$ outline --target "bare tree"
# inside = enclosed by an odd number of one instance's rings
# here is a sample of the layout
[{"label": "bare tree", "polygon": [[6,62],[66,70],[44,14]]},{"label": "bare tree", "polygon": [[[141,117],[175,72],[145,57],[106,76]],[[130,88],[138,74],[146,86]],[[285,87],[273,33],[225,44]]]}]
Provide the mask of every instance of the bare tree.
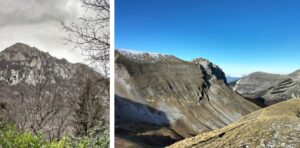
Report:
[{"label": "bare tree", "polygon": [[[88,134],[88,130],[94,127],[99,125],[98,122],[102,123],[101,127],[102,125],[103,127],[105,123],[106,124],[107,119],[103,118],[106,113],[107,108],[106,104],[107,104],[106,100],[102,97],[106,95],[98,95],[100,90],[99,84],[97,84],[90,79],[87,79],[87,80],[82,90],[83,90],[81,95],[77,101],[75,102],[77,102],[75,110],[75,118],[74,116],[77,133],[79,135],[86,135]],[[102,93],[106,93],[108,92],[104,92]]]},{"label": "bare tree", "polygon": [[38,83],[34,88],[35,90],[31,97],[22,93],[9,104],[8,108],[8,112],[6,115],[6,121],[9,122],[15,123],[18,130],[22,131],[29,130],[35,135],[42,134],[43,136],[51,141],[60,139],[65,131],[67,126],[67,120],[70,111],[65,107],[62,96],[57,93],[53,94],[47,93],[46,88],[46,82]]},{"label": "bare tree", "polygon": [[68,25],[64,24],[63,25],[64,28],[69,35],[69,36],[64,39],[69,43],[73,43],[74,46],[83,50],[84,54],[88,56],[90,61],[95,64],[100,66],[101,71],[103,72],[105,76],[109,76],[109,60],[110,38],[110,33],[109,29],[110,23],[110,5],[109,0],[81,0],[83,5],[86,9],[86,15],[82,16],[77,23],[74,22]]},{"label": "bare tree", "polygon": [[74,117],[77,133],[77,134],[82,135],[87,134],[87,131],[94,126],[100,126],[97,123],[101,122],[108,129],[108,117],[109,113],[104,111],[108,111],[109,103],[109,83],[108,79],[109,75],[110,32],[110,5],[109,0],[82,0],[82,6],[87,9],[85,15],[79,18],[78,22],[74,22],[70,24],[63,24],[64,29],[69,35],[64,39],[69,43],[73,44],[77,48],[81,49],[85,55],[86,55],[93,66],[96,65],[98,71],[101,71],[104,76],[100,78],[90,78],[83,87],[83,93],[76,102],[77,104],[75,110],[75,117]]}]

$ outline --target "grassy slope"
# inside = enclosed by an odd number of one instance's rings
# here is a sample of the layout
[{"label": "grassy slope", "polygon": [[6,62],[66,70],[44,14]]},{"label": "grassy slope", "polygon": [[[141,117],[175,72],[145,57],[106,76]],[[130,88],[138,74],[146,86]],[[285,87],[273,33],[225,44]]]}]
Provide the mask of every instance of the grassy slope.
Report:
[{"label": "grassy slope", "polygon": [[254,112],[246,116],[238,121],[231,124],[221,129],[216,130],[198,135],[198,136],[181,141],[170,146],[170,148],[195,147],[205,147],[209,148],[218,147],[269,147],[273,146],[278,147],[300,147],[300,117],[299,119],[300,111],[300,99],[293,99],[280,103],[271,106]]}]

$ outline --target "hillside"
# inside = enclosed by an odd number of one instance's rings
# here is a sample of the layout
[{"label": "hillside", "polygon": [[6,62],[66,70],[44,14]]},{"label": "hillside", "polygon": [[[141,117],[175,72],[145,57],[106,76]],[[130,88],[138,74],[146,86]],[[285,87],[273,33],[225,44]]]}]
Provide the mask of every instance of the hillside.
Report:
[{"label": "hillside", "polygon": [[292,99],[268,107],[254,112],[244,117],[238,121],[231,124],[221,129],[216,130],[209,132],[201,134],[192,138],[189,138],[169,146],[169,148],[196,148],[200,147],[202,148],[225,147],[286,147],[295,148],[300,146],[300,120],[299,116],[300,104],[300,99]]},{"label": "hillside", "polygon": [[170,55],[155,54],[122,50],[116,50],[115,87],[116,105],[115,103],[116,137],[117,148],[123,146],[129,143],[138,145],[159,146],[166,146],[184,138],[192,136],[204,132],[223,127],[239,119],[243,116],[260,108],[259,107],[235,93],[227,86],[227,81],[224,72],[216,65],[204,59],[200,58],[194,60],[190,62],[182,60]]},{"label": "hillside", "polygon": [[[77,112],[81,110],[80,103],[83,101],[79,99],[84,96],[85,91],[89,88],[88,92],[91,97],[102,100],[103,106],[108,102],[107,91],[103,89],[108,82],[107,80],[99,82],[103,77],[94,70],[86,65],[78,63],[74,64],[64,59],[58,59],[45,52],[41,51],[34,47],[21,43],[17,43],[0,52],[0,102],[6,106],[3,112],[3,119],[5,123],[14,123],[19,131],[29,131],[35,134],[41,134],[48,139],[58,139],[67,134],[80,133],[80,128],[76,122],[81,120]],[[98,104],[100,108],[92,110],[98,119],[108,120],[108,110]],[[100,90],[102,90],[101,95],[98,94]]]}]

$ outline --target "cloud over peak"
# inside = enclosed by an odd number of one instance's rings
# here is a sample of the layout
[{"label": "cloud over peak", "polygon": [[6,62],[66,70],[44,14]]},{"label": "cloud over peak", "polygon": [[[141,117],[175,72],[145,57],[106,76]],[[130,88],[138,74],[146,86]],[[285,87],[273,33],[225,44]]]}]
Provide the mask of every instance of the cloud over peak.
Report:
[{"label": "cloud over peak", "polygon": [[50,53],[50,54],[60,58],[65,58],[72,62],[84,62],[84,58],[79,50],[73,50],[72,51],[73,47],[64,45],[64,41],[61,38],[67,35],[62,28],[60,22],[72,22],[77,20],[80,16],[84,15],[85,11],[80,0],[5,0],[1,1],[0,10],[0,51],[13,44],[17,42],[22,42],[36,47]]}]

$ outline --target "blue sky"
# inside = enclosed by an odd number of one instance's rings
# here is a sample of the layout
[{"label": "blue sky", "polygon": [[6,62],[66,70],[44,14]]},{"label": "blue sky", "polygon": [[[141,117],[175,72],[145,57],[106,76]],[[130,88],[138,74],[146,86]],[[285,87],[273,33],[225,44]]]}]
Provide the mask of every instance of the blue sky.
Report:
[{"label": "blue sky", "polygon": [[174,55],[185,60],[191,60],[198,57],[202,57],[207,59],[218,65],[224,70],[227,75],[236,76],[240,76],[248,74],[255,71],[261,71],[284,74],[292,72],[300,68],[300,1],[294,0],[115,0],[115,48],[122,48]]}]

